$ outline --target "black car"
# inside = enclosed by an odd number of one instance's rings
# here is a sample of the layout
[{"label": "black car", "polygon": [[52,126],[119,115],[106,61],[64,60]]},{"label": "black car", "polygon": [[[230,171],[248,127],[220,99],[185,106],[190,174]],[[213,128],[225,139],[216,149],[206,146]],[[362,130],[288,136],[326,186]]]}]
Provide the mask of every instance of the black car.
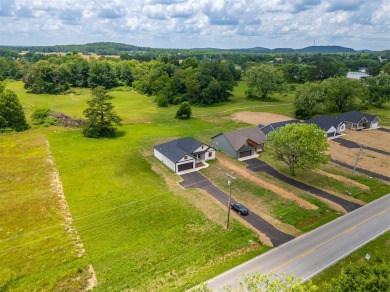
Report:
[{"label": "black car", "polygon": [[249,210],[243,205],[237,202],[232,202],[230,205],[231,209],[232,209],[238,213],[240,215],[247,215],[249,214]]}]

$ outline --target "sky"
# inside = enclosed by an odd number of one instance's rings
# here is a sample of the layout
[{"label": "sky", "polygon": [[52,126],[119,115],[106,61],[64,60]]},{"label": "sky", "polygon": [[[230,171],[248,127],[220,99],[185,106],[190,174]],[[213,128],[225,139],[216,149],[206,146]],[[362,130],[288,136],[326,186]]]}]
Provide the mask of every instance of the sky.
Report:
[{"label": "sky", "polygon": [[81,44],[96,42],[115,42],[154,48],[249,48],[253,47],[280,48],[301,48],[313,45],[338,45],[359,50],[364,49],[379,50],[390,49],[390,0],[170,0],[47,0],[0,0],[0,45],[48,45]]}]

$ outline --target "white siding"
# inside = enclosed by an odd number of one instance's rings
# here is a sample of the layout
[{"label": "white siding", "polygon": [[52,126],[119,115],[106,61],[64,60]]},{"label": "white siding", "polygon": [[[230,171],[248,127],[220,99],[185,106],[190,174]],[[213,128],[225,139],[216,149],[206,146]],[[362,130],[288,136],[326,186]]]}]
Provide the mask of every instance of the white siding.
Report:
[{"label": "white siding", "polygon": [[344,132],[346,128],[346,124],[344,122],[340,124],[339,123],[337,130],[338,133],[340,133]]},{"label": "white siding", "polygon": [[[205,154],[205,161],[210,160],[214,160],[216,157],[216,151],[214,149],[210,148]],[[211,156],[208,155],[212,154],[211,155]]]},{"label": "white siding", "polygon": [[158,151],[159,150],[154,149],[154,156],[159,160],[162,162],[172,170],[175,172],[176,172],[175,163],[170,160]]}]

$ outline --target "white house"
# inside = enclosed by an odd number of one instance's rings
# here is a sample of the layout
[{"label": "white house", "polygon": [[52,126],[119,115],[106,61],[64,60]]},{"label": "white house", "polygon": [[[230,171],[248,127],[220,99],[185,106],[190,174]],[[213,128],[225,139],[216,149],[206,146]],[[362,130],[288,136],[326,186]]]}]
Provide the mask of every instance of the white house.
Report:
[{"label": "white house", "polygon": [[154,146],[154,156],[176,173],[189,170],[196,170],[200,168],[205,166],[205,161],[211,160],[215,159],[215,149],[197,140],[190,137],[175,140],[165,143]]}]

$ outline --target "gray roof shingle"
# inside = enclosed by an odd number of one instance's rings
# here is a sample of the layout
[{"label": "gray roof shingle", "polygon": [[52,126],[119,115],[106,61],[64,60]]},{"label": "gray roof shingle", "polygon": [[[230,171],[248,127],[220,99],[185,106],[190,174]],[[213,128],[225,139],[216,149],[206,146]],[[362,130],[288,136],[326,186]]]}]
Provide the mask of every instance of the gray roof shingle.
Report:
[{"label": "gray roof shingle", "polygon": [[[164,143],[157,145],[154,148],[175,163],[182,159],[186,155],[193,155],[193,152],[197,149],[202,145],[205,144],[191,137],[185,137],[187,138],[182,138]],[[210,148],[209,145],[205,151]]]},{"label": "gray roof shingle", "polygon": [[257,126],[256,128],[252,128],[242,129],[222,133],[226,138],[232,146],[234,150],[238,150],[244,146],[247,142],[248,138],[249,139],[258,144],[263,144],[265,141],[265,135]]}]

